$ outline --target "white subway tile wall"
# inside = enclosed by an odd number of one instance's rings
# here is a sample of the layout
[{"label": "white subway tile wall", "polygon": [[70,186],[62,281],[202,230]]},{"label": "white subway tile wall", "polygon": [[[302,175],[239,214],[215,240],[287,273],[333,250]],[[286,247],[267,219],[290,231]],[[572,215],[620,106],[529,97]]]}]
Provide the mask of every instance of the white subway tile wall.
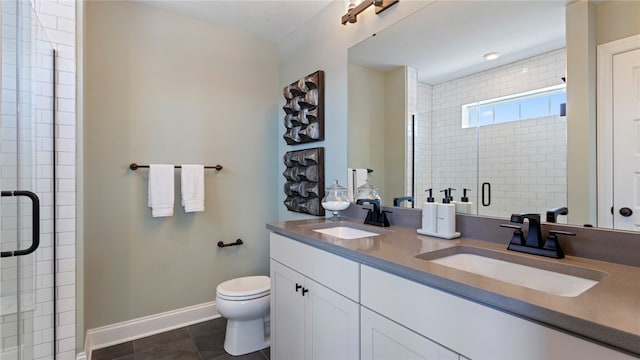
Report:
[{"label": "white subway tile wall", "polygon": [[[416,118],[415,156],[416,162],[415,171],[416,173],[415,186],[416,201],[414,206],[421,209],[422,203],[428,195],[424,192],[430,188],[433,182],[431,177],[432,173],[431,170],[432,166],[431,157],[432,152],[431,145],[431,115],[433,87],[430,85],[422,83],[418,83],[417,89],[418,97],[418,108]],[[438,189],[432,189],[432,195],[434,190]]]},{"label": "white subway tile wall", "polygon": [[[463,187],[471,189],[470,198],[478,208],[478,214],[493,216],[505,216],[511,213],[527,211],[543,213],[549,208],[566,204],[566,118],[557,116],[465,129],[461,128],[461,105],[560,84],[565,70],[565,49],[560,49],[486,71],[432,86],[424,84],[418,84],[419,121],[416,142],[416,201],[419,206],[425,199],[424,189],[433,188],[434,193],[449,187],[457,189],[454,194],[455,200],[461,199]],[[477,203],[480,198],[480,184],[486,182],[491,184],[491,206],[485,207]],[[440,201],[443,195],[439,193],[435,200]]]}]

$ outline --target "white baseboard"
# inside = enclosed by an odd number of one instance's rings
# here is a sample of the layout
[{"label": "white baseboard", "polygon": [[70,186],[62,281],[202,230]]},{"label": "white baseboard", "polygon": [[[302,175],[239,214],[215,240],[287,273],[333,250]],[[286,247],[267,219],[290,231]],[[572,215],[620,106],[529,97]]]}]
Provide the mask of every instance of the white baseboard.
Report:
[{"label": "white baseboard", "polygon": [[[91,351],[167,331],[212,319],[220,317],[217,311],[215,302],[209,302],[140,318],[88,330],[85,339],[85,353],[78,354],[77,360],[83,360],[87,358],[91,359]],[[84,358],[80,358],[81,354],[84,354]]]},{"label": "white baseboard", "polygon": [[87,357],[85,352],[81,352],[76,355],[76,360],[87,360]]}]

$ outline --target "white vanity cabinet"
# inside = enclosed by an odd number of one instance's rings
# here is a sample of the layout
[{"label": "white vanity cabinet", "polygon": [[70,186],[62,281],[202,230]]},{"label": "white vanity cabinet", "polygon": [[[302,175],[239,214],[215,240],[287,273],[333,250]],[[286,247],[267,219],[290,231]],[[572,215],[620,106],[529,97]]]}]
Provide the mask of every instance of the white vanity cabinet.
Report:
[{"label": "white vanity cabinet", "polygon": [[335,359],[385,359],[519,359],[599,359],[634,359],[631,356],[568,334],[386,272],[316,248],[272,232],[270,239],[271,263],[271,357],[278,360]]},{"label": "white vanity cabinet", "polygon": [[279,235],[272,233],[270,246],[271,256],[271,357],[278,360],[325,359],[359,359],[359,264]]},{"label": "white vanity cabinet", "polygon": [[[394,321],[410,330],[464,356],[471,359],[608,359],[631,359],[633,357],[505,313],[370,267],[361,265],[361,305],[385,317]],[[415,347],[414,342],[407,339],[406,347],[410,349]],[[390,343],[383,336],[379,336],[380,341]],[[388,346],[399,347],[396,343]],[[362,354],[366,353],[363,345]],[[373,348],[379,347],[373,343]]]}]

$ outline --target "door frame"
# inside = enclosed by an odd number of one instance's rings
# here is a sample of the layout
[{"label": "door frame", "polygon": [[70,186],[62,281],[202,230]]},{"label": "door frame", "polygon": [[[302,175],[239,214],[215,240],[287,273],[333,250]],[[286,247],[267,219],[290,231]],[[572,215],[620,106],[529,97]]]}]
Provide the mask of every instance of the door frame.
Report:
[{"label": "door frame", "polygon": [[640,34],[603,44],[597,46],[597,140],[597,211],[597,227],[613,228],[613,216],[610,209],[613,203],[613,89],[613,56],[640,48]]}]

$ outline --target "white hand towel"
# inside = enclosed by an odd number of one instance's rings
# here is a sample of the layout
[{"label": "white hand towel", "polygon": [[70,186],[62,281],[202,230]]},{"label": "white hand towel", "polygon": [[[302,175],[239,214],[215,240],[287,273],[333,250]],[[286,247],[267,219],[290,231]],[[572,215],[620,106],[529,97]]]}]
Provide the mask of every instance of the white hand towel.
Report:
[{"label": "white hand towel", "polygon": [[184,206],[185,212],[200,212],[204,211],[204,165],[182,165],[181,174],[181,182],[182,204]]},{"label": "white hand towel", "polygon": [[355,171],[354,192],[354,193],[357,198],[357,190],[360,186],[365,185],[366,181],[368,178],[368,170],[365,168],[356,168]]},{"label": "white hand towel", "polygon": [[173,215],[174,201],[174,165],[158,164],[151,164],[149,168],[148,201],[148,205],[152,210],[152,217],[165,217]]},{"label": "white hand towel", "polygon": [[348,168],[348,197],[352,202],[356,200],[358,187],[364,185],[368,176],[368,171],[365,167],[364,169],[360,168],[356,169]]},{"label": "white hand towel", "polygon": [[347,181],[347,183],[348,197],[351,202],[354,202],[354,185],[355,169],[351,168],[348,168]]}]

